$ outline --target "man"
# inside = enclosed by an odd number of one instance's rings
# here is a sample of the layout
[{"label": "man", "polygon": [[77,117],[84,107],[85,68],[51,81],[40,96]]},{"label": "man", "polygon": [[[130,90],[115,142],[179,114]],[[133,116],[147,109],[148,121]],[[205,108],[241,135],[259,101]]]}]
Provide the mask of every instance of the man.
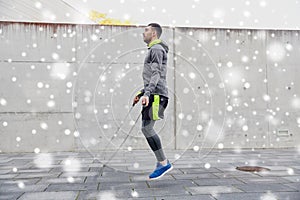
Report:
[{"label": "man", "polygon": [[135,104],[141,99],[143,107],[142,112],[142,131],[147,140],[148,143],[155,155],[158,162],[155,170],[148,176],[151,180],[160,178],[169,171],[173,169],[172,164],[166,159],[161,143],[160,138],[157,134],[153,128],[156,120],[163,119],[164,115],[164,111],[167,106],[168,102],[168,91],[166,79],[167,65],[167,60],[168,46],[163,41],[159,39],[162,33],[162,29],[160,25],[155,23],[150,23],[145,29],[143,35],[144,42],[147,43],[148,48],[148,52],[145,59],[144,64],[143,74],[144,88],[136,96],[133,101],[133,104]]}]

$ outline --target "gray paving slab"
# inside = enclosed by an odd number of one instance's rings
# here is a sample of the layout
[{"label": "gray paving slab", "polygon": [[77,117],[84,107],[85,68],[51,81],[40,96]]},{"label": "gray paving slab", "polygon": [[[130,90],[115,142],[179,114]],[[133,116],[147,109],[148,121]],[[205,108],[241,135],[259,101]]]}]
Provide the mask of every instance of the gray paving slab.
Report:
[{"label": "gray paving slab", "polygon": [[96,181],[99,182],[130,182],[130,178],[128,173],[122,173],[118,172],[114,173],[112,172],[110,172],[103,175],[104,176],[99,176],[99,173],[95,173],[95,175],[93,176],[88,176],[85,182],[88,183]]},{"label": "gray paving slab", "polygon": [[62,192],[40,192],[30,193],[26,193],[19,198],[18,200],[59,200],[76,200],[77,195],[78,197],[78,192],[76,191],[66,191]]},{"label": "gray paving slab", "polygon": [[23,182],[26,185],[31,185],[35,184],[40,181],[40,178],[35,178],[31,179],[6,179],[0,180],[0,184],[5,185],[9,185],[13,184],[15,185],[19,183],[19,182]]},{"label": "gray paving slab", "polygon": [[193,195],[206,194],[216,195],[220,193],[233,193],[242,192],[242,191],[234,187],[230,186],[199,186],[195,187],[189,187],[185,188]]},{"label": "gray paving slab", "polygon": [[14,159],[6,163],[7,165],[12,166],[21,166],[29,164],[29,163],[33,161],[31,160],[26,160],[28,159],[25,160],[21,159],[23,160],[18,160]]},{"label": "gray paving slab", "polygon": [[6,157],[1,157],[0,162],[0,166],[2,163],[6,164],[12,160],[13,159],[8,157],[10,156],[4,156]]},{"label": "gray paving slab", "polygon": [[274,177],[278,176],[276,177],[283,176],[289,176],[289,174],[288,170],[278,170],[274,171],[267,171],[259,173],[260,176],[268,177],[272,177],[276,176]]},{"label": "gray paving slab", "polygon": [[0,191],[0,200],[15,200],[19,198],[20,196],[24,194],[24,192],[7,193],[1,193]]},{"label": "gray paving slab", "polygon": [[260,200],[299,200],[300,198],[300,192],[266,192],[262,193],[238,193],[224,194],[220,194],[214,197],[218,200],[233,200],[237,199]]},{"label": "gray paving slab", "polygon": [[248,184],[249,183],[279,183],[283,184],[284,183],[288,183],[291,182],[287,180],[282,178],[283,177],[254,177],[256,178],[249,177],[251,178],[243,177],[238,177],[237,179],[243,182],[244,183]]},{"label": "gray paving slab", "polygon": [[[182,186],[177,186],[165,185],[164,187],[158,188],[139,189],[134,190],[137,192],[137,193],[139,197],[147,197],[164,196],[175,196],[190,195],[186,189]],[[120,198],[122,196],[121,194]]]},{"label": "gray paving slab", "polygon": [[[78,200],[96,200],[100,199],[100,191],[79,191],[79,194],[77,198],[75,199]],[[109,196],[112,197],[112,196],[113,195]]]},{"label": "gray paving slab", "polygon": [[285,200],[299,200],[300,198],[300,192],[277,192],[279,193],[275,192],[274,195],[280,200],[280,199]]},{"label": "gray paving slab", "polygon": [[11,170],[7,169],[0,169],[0,175],[6,174],[11,172]]},{"label": "gray paving slab", "polygon": [[55,165],[54,167],[53,165],[49,172],[52,173],[60,173],[64,172],[64,170],[61,165]]},{"label": "gray paving slab", "polygon": [[84,183],[84,182],[86,178],[86,177],[63,177],[59,178],[43,178],[39,180],[39,184],[46,183],[44,184],[60,183],[67,183],[65,184],[72,183]]},{"label": "gray paving slab", "polygon": [[193,196],[189,195],[186,195],[182,196],[160,196],[156,197],[156,200],[215,200],[215,198],[210,195],[197,195]]},{"label": "gray paving slab", "polygon": [[69,184],[63,183],[57,183],[55,184],[51,184],[47,187],[46,191],[52,192],[53,191],[57,192],[58,191],[93,191],[98,189],[98,184],[96,183],[91,184],[79,183],[67,183]]},{"label": "gray paving slab", "polygon": [[65,172],[61,173],[59,177],[71,177],[69,176],[76,177],[91,177],[98,176],[99,173],[95,172],[91,172],[85,171],[87,172],[81,171],[83,172]]},{"label": "gray paving slab", "polygon": [[42,172],[44,173],[21,173],[14,177],[17,179],[24,179],[33,178],[48,177],[57,177],[61,174],[59,173],[46,173]]},{"label": "gray paving slab", "polygon": [[89,167],[89,170],[87,171],[92,172],[99,172],[102,166],[103,165],[101,165],[97,166]]},{"label": "gray paving slab", "polygon": [[180,187],[190,187],[197,186],[193,180],[166,180],[162,179],[158,181],[147,181],[149,188],[156,188],[173,187],[177,186]]},{"label": "gray paving slab", "polygon": [[149,187],[148,183],[145,181],[146,182],[130,183],[122,183],[118,182],[118,183],[113,182],[105,183],[99,183],[99,190],[115,190],[124,189],[131,190],[136,189],[134,190],[144,189],[148,189]]},{"label": "gray paving slab", "polygon": [[199,186],[219,186],[217,185],[226,186],[236,184],[243,184],[243,182],[235,178],[206,178],[204,179],[194,180],[195,183]]},{"label": "gray paving slab", "polygon": [[28,185],[21,183],[20,184],[8,185],[1,185],[0,189],[0,193],[6,193],[23,192],[40,192],[45,190],[48,186],[47,184],[40,184]]},{"label": "gray paving slab", "polygon": [[[220,194],[214,195],[215,199],[220,200],[262,200],[262,197],[266,194],[262,193],[226,193],[228,194],[222,193],[218,193]],[[264,198],[267,200],[277,200],[279,199],[273,198],[269,195],[270,198]]]},{"label": "gray paving slab", "polygon": [[[102,200],[106,199],[108,200],[113,199],[117,200],[117,198],[115,194],[111,192],[110,194],[108,191],[101,191],[93,192],[81,191],[77,199],[75,200]],[[137,196],[138,197],[134,197],[130,198],[131,197],[126,198],[126,200],[155,200],[155,197],[145,197],[145,198]],[[121,199],[125,199],[123,198],[118,198],[118,200]],[[134,192],[133,194],[135,194]]]},{"label": "gray paving slab", "polygon": [[260,176],[256,173],[245,172],[237,171],[228,171],[230,172],[214,173],[212,174],[215,176],[221,178],[227,178],[242,177],[258,177]]},{"label": "gray paving slab", "polygon": [[3,174],[1,175],[0,176],[0,180],[3,179],[11,179],[17,176],[17,174]]},{"label": "gray paving slab", "polygon": [[98,195],[97,193],[97,198],[99,199],[103,198],[101,199],[125,199],[132,198],[132,190],[130,189],[120,189],[118,190],[103,190],[99,191]]},{"label": "gray paving slab", "polygon": [[300,176],[299,175],[296,175],[292,176],[283,176],[280,178],[287,180],[291,182],[300,182]]},{"label": "gray paving slab", "polygon": [[[130,180],[134,182],[143,181],[147,181],[148,179],[149,174],[145,174],[143,175],[139,175],[131,176]],[[175,180],[174,176],[176,175],[172,175],[172,171],[168,174],[164,175],[161,179],[162,180]]]},{"label": "gray paving slab", "polygon": [[222,172],[222,171],[216,168],[212,168],[206,169],[203,167],[202,168],[200,167],[198,168],[180,168],[180,172],[181,170],[183,174],[188,174],[203,173],[213,173]]},{"label": "gray paving slab", "polygon": [[245,192],[258,192],[275,191],[279,192],[281,191],[292,192],[297,191],[297,190],[282,184],[274,183],[248,183],[250,184],[245,184],[233,185],[237,188]]},{"label": "gray paving slab", "polygon": [[295,182],[293,183],[286,183],[283,185],[290,187],[290,188],[294,188],[295,190],[300,191],[300,182]]},{"label": "gray paving slab", "polygon": [[206,178],[216,178],[218,177],[211,173],[198,173],[200,174],[194,173],[196,174],[177,174],[171,175],[177,180],[191,179],[194,180]]},{"label": "gray paving slab", "polygon": [[19,173],[46,173],[50,172],[51,169],[18,169],[17,172],[17,173],[21,174]]},{"label": "gray paving slab", "polygon": [[298,165],[293,165],[290,167],[300,170],[300,163],[296,164]]}]

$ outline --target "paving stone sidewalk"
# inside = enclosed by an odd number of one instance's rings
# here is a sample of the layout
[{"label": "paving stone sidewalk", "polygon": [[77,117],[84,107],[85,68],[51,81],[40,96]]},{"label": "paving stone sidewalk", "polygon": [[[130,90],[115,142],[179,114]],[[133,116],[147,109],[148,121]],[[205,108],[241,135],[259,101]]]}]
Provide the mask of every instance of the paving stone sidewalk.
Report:
[{"label": "paving stone sidewalk", "polygon": [[[48,200],[52,199],[67,200],[84,200],[93,199],[102,200],[125,199],[156,200],[183,200],[187,199],[196,200],[280,200],[300,200],[300,151],[296,149],[269,149],[223,150],[203,151],[197,152],[190,150],[183,153],[175,150],[166,152],[172,162],[176,161],[172,171],[161,179],[156,181],[147,181],[147,174],[153,170],[155,163],[154,157],[150,151],[135,150],[129,151],[120,151],[104,168],[102,176],[99,175],[102,164],[107,162],[113,152],[108,152],[103,155],[102,163],[92,158],[90,154],[83,152],[76,153],[72,152],[65,152],[46,154],[21,153],[17,154],[0,154],[0,199],[10,200],[14,199],[23,200]],[[236,166],[261,166],[272,170],[256,173],[237,171]]]}]

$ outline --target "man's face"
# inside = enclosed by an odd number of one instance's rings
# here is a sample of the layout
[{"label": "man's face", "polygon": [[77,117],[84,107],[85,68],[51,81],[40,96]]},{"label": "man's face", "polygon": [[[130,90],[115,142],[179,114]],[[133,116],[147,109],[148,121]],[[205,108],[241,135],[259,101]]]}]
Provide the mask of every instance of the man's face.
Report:
[{"label": "man's face", "polygon": [[147,26],[144,31],[143,35],[143,39],[145,43],[149,44],[154,36],[155,35],[155,31],[154,30],[151,26]]}]

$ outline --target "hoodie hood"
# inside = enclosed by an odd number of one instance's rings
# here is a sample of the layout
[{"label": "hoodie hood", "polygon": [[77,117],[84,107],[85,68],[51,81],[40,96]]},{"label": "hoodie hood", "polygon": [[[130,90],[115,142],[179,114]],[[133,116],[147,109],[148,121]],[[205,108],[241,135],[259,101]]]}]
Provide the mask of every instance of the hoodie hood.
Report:
[{"label": "hoodie hood", "polygon": [[153,45],[158,44],[162,46],[168,54],[169,48],[166,42],[159,39],[157,39],[153,41],[148,45],[148,48],[151,48]]},{"label": "hoodie hood", "polygon": [[165,50],[167,54],[169,50],[169,48],[166,42],[165,41],[162,41],[159,43]]}]

